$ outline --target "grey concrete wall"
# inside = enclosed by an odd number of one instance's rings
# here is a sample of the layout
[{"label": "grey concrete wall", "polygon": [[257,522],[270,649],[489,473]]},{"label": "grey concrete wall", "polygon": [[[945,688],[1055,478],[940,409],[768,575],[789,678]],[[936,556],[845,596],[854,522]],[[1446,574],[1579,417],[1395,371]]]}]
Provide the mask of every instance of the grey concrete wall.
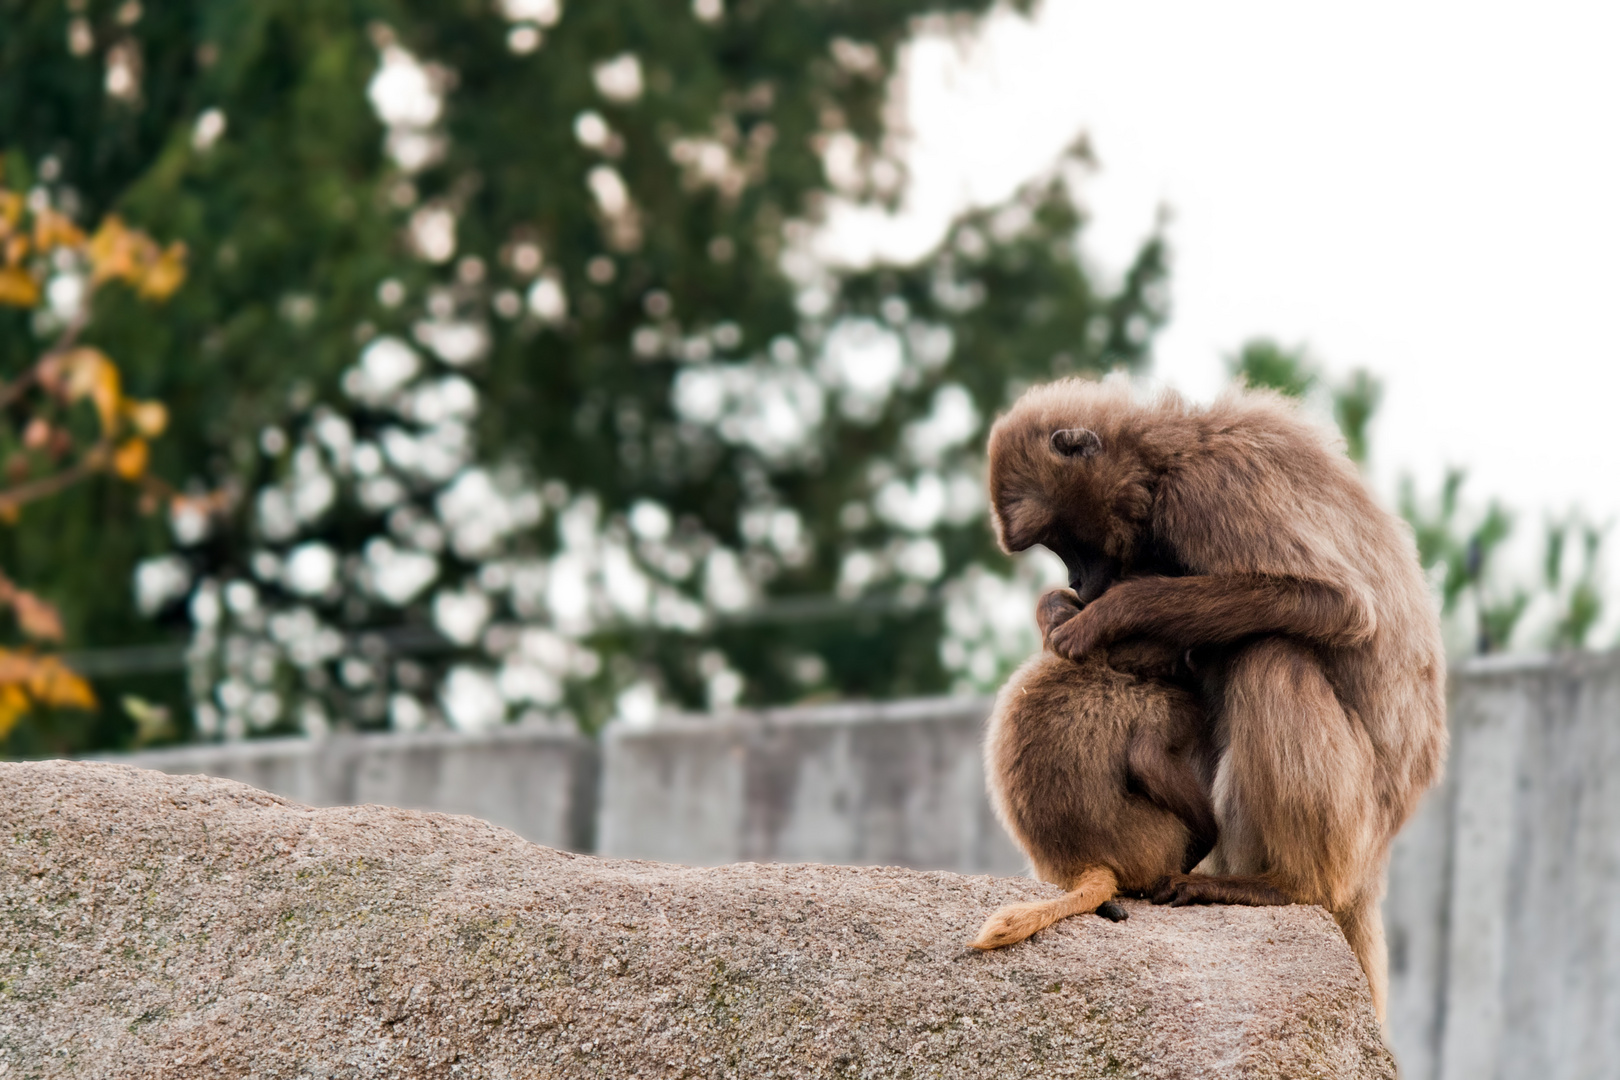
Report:
[{"label": "grey concrete wall", "polygon": [[443,732],[337,735],[318,740],[291,738],[181,747],[105,758],[171,773],[197,773],[232,779],[314,806],[377,804],[471,815],[513,830],[533,842],[582,852],[593,849],[599,760],[596,744],[574,733],[513,728],[472,735]]},{"label": "grey concrete wall", "polygon": [[887,864],[970,873],[1022,874],[1028,864],[994,818],[986,797],[980,746],[989,699],[936,699],[882,704],[867,703],[740,713],[718,718],[668,718],[645,730],[614,730],[606,736],[598,847],[601,854],[708,865],[740,861],[807,861],[849,864]]},{"label": "grey concrete wall", "polygon": [[1464,666],[1453,677],[1449,774],[1395,845],[1385,911],[1392,959],[1391,1041],[1409,1080],[1571,1080],[1620,1076],[1620,654],[1481,661]]}]

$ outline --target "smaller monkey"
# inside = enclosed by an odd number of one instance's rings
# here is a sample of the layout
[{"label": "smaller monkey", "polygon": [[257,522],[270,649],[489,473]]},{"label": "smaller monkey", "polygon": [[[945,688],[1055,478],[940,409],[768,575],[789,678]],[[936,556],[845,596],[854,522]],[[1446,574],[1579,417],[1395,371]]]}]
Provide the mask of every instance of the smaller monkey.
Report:
[{"label": "smaller monkey", "polygon": [[[1067,890],[1059,899],[1006,906],[988,918],[971,947],[988,950],[1020,941],[1068,916],[1094,912],[1117,922],[1127,915],[1112,899],[1120,893],[1143,893],[1168,876],[1188,873],[1215,846],[1218,828],[1208,790],[1213,764],[1206,751],[1207,716],[1195,697],[1171,681],[1183,674],[1177,651],[1143,639],[1121,641],[1073,662],[1046,651],[1026,662],[1002,687],[989,719],[985,751],[987,776],[997,814],[1030,859],[1036,876]],[[1055,590],[1044,596],[1037,614],[1044,635],[1082,609],[1072,594]]]}]

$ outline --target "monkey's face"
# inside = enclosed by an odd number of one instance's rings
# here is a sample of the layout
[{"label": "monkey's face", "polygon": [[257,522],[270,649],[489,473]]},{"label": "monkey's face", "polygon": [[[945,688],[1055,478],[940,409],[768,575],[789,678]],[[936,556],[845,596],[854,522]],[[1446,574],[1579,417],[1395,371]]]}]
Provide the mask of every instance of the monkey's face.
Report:
[{"label": "monkey's face", "polygon": [[1088,604],[1102,594],[1119,576],[1118,563],[1099,548],[1056,532],[1043,540],[1042,544],[1061,558],[1067,570],[1069,587],[1075,594],[1082,605]]},{"label": "monkey's face", "polygon": [[1106,510],[1089,497],[1095,488],[1093,474],[1106,470],[1106,462],[1093,461],[1102,454],[1101,438],[1088,428],[1061,428],[1050,432],[1044,468],[1035,469],[1039,482],[1033,489],[1028,485],[1004,484],[994,509],[1003,546],[1011,552],[1038,545],[1046,547],[1062,560],[1068,573],[1068,583],[1082,605],[1097,599],[1119,576],[1121,559],[1106,550]]},{"label": "monkey's face", "polygon": [[1147,525],[1151,504],[1151,471],[1142,458],[1138,439],[1109,407],[1119,396],[1113,389],[1071,382],[1033,389],[997,422],[990,435],[990,490],[992,514],[1001,546],[1010,553],[1038,545],[1047,547],[1065,562],[1071,587],[1082,604],[1091,602],[1122,576],[1141,571],[1148,562]]}]

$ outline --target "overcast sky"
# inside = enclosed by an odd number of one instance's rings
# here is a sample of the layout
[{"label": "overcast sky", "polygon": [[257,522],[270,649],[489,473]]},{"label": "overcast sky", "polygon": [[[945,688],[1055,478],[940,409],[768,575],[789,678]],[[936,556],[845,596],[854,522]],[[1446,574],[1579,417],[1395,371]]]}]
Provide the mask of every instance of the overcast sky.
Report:
[{"label": "overcast sky", "polygon": [[1620,148],[1620,5],[1546,0],[1536,5],[1370,0],[1354,5],[1176,0],[1045,0],[1031,20],[1003,11],[967,42],[929,35],[910,49],[905,79],[913,187],[898,219],[851,212],[832,221],[830,241],[841,252],[915,255],[936,242],[952,213],[966,202],[995,202],[1044,167],[1081,131],[1088,132],[1102,167],[1084,193],[1096,219],[1084,247],[1106,267],[1121,268],[1164,204],[1171,209],[1173,319],[1158,344],[1154,376],[1200,399],[1213,395],[1225,376],[1221,358],[1253,334],[1305,343],[1337,375],[1362,365],[1383,377],[1387,395],[1374,431],[1374,479],[1386,493],[1406,470],[1432,489],[1446,464],[1467,465],[1474,497],[1503,496],[1537,535],[1541,515],[1579,503],[1601,519],[1620,519]]}]

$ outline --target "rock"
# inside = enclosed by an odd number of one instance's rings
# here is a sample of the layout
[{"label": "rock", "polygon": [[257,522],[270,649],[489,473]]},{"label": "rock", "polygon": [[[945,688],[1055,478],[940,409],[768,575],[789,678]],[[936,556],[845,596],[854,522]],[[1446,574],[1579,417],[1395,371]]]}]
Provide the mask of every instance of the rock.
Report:
[{"label": "rock", "polygon": [[1128,922],[1077,917],[1008,950],[979,955],[963,945],[997,905],[1051,892],[1036,882],[879,868],[745,864],[713,869],[597,859],[542,848],[476,819],[371,806],[314,810],[230,781],[90,763],[0,763],[4,856],[0,863],[0,1075],[98,1077],[1267,1077],[1394,1077],[1360,972],[1332,920],[1317,907],[1163,909],[1128,901]]}]

